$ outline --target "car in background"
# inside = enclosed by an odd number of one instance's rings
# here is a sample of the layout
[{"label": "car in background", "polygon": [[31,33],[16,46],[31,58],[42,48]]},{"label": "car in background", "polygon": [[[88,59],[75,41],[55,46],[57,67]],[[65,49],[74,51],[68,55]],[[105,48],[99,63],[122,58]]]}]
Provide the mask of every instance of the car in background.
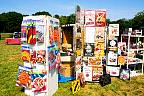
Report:
[{"label": "car in background", "polygon": [[21,44],[21,32],[14,32],[13,34],[13,38],[6,38],[5,41],[6,44],[11,44],[14,45],[12,44],[19,45]]}]

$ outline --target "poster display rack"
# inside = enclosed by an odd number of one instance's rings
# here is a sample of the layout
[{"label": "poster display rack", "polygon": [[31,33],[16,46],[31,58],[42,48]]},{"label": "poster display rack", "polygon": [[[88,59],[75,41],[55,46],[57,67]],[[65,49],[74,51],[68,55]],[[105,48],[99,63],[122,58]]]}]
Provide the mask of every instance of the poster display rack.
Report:
[{"label": "poster display rack", "polygon": [[58,88],[58,71],[57,67],[60,63],[60,50],[59,52],[60,44],[60,37],[59,24],[59,20],[55,18],[53,18],[49,16],[41,15],[43,16],[29,16],[23,17],[23,20],[21,26],[21,33],[22,31],[21,38],[21,49],[23,64],[19,65],[19,69],[18,77],[16,81],[16,85],[19,86],[24,87],[25,91],[25,95],[26,94],[30,96],[51,96],[55,93]]}]

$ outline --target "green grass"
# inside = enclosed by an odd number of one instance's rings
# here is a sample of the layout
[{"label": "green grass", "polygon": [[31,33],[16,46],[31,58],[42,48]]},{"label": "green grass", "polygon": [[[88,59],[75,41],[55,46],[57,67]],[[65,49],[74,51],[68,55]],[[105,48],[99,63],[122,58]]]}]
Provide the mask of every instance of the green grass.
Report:
[{"label": "green grass", "polygon": [[[144,75],[132,78],[131,78],[130,82],[129,80],[124,81],[114,77],[112,79],[112,83],[106,86],[102,87],[97,83],[87,83],[85,87],[80,89],[81,90],[77,93],[73,95],[70,89],[71,87],[71,82],[63,83],[59,83],[59,87],[54,96],[144,96]],[[4,40],[0,40],[0,96],[26,96],[21,87],[15,87],[18,70],[18,64],[23,62],[20,60],[21,54],[20,50],[21,46],[19,45],[6,45],[4,42]],[[50,87],[49,85],[48,87]]]}]

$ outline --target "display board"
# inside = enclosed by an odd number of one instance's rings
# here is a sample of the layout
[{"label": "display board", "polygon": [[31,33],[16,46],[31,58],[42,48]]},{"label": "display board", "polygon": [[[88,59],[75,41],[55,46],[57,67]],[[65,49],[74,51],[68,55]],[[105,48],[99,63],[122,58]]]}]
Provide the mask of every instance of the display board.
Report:
[{"label": "display board", "polygon": [[26,16],[25,18],[24,16],[21,26],[22,35],[21,39],[22,45],[21,43],[22,48],[22,52],[21,50],[22,56],[23,64],[19,66],[19,72],[17,81],[17,85],[20,86],[25,87],[25,92],[27,95],[34,96],[51,96],[55,93],[58,88],[58,72],[57,67],[60,63],[60,53],[59,49],[60,43],[59,21],[60,20],[47,16]]}]

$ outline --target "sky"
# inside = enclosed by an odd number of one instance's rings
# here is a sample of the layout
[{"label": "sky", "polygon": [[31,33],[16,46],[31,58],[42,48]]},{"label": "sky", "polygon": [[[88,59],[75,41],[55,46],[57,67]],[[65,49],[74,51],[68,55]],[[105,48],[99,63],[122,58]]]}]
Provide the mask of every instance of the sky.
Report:
[{"label": "sky", "polygon": [[143,10],[144,10],[144,0],[0,0],[0,13],[8,12],[13,11],[20,13],[24,15],[31,15],[35,13],[40,11],[44,11],[48,12],[52,15],[58,14],[59,15],[63,15],[67,16],[75,12],[76,5],[78,5],[82,8],[80,9],[84,9],[88,10],[91,9],[95,10],[100,9],[106,9],[107,11],[107,18],[111,20],[112,21],[124,18],[127,19],[131,19],[139,12]]}]

